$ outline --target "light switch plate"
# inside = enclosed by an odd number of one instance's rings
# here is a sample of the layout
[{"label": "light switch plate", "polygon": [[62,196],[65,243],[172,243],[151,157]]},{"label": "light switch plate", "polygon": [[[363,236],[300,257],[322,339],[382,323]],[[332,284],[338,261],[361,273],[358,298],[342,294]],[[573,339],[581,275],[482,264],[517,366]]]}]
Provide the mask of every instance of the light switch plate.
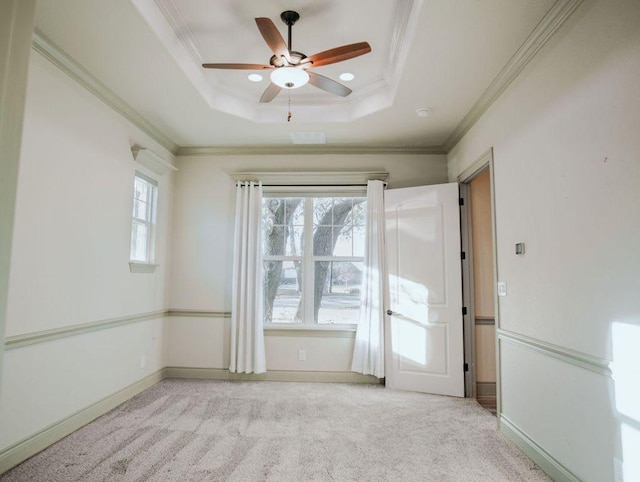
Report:
[{"label": "light switch plate", "polygon": [[498,296],[506,296],[507,294],[507,289],[506,282],[498,282],[497,284],[497,288]]}]

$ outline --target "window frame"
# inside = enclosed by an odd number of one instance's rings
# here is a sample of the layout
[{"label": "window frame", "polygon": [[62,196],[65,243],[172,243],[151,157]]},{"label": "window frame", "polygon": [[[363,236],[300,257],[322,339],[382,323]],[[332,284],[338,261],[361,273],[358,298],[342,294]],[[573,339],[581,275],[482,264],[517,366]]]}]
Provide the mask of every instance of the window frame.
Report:
[{"label": "window frame", "polygon": [[[158,265],[155,263],[155,252],[157,208],[158,196],[158,181],[136,169],[134,172],[131,219],[131,232],[129,250],[129,263],[131,272],[141,272],[146,273],[153,272]],[[134,259],[132,251],[135,231],[134,225],[142,225],[146,226],[146,257],[144,260]],[[136,196],[136,190],[135,186],[138,179],[146,183],[148,187],[146,199],[138,199]],[[136,201],[146,202],[146,212],[145,219],[141,218],[135,216]]]},{"label": "window frame", "polygon": [[[313,252],[313,203],[305,202],[304,211],[304,242],[305,250],[302,255],[267,255],[263,253],[263,261],[303,261],[303,274],[301,296],[303,307],[303,321],[299,323],[269,322],[265,319],[263,324],[265,329],[285,330],[354,331],[357,326],[357,321],[350,323],[320,323],[314,320],[314,263],[320,261],[357,262],[364,262],[364,254],[360,256],[316,256]],[[338,198],[367,198],[367,185],[344,186],[263,186],[263,198],[302,198],[309,199],[325,197]]]}]

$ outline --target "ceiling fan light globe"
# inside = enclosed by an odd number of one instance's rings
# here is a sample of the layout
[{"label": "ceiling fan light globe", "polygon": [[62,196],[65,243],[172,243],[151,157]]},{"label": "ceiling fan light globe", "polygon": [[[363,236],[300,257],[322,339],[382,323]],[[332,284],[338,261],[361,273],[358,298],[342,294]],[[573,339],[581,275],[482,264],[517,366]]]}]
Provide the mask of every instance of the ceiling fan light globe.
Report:
[{"label": "ceiling fan light globe", "polygon": [[270,75],[271,82],[284,89],[293,89],[301,87],[305,85],[309,82],[309,74],[304,70],[291,67],[281,67],[274,69]]}]

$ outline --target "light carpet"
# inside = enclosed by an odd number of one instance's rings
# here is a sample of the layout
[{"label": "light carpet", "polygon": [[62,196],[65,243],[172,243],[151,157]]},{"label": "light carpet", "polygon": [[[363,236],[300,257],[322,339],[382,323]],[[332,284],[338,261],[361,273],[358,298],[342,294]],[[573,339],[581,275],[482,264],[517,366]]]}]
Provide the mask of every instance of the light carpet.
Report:
[{"label": "light carpet", "polygon": [[496,429],[496,419],[473,400],[395,391],[372,385],[265,382],[236,382],[166,379],[1,476],[1,481],[208,481],[212,480],[255,481],[525,481],[550,480],[538,467]]}]

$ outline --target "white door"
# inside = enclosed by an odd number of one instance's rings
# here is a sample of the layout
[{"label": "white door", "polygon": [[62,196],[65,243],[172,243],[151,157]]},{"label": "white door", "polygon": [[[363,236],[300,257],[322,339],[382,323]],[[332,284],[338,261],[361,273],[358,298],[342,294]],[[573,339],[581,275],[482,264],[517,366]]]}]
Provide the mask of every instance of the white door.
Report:
[{"label": "white door", "polygon": [[458,184],[447,184],[386,190],[385,203],[389,303],[386,320],[386,385],[390,388],[464,397],[464,370],[460,230]]}]

